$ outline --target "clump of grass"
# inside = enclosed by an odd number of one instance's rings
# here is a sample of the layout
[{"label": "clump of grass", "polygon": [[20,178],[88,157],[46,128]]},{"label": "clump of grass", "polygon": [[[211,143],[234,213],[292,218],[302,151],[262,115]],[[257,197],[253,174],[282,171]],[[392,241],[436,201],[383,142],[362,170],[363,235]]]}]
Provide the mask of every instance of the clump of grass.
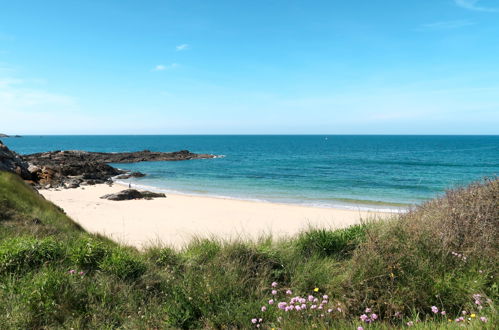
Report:
[{"label": "clump of grass", "polygon": [[134,280],[138,278],[144,274],[147,268],[145,263],[141,259],[139,256],[134,255],[130,252],[123,248],[114,248],[111,253],[104,258],[100,265],[100,269],[106,272],[114,275],[122,279],[127,280]]},{"label": "clump of grass", "polygon": [[459,312],[463,307],[470,305],[470,296],[482,291],[496,301],[498,296],[494,284],[498,271],[497,267],[499,220],[499,180],[473,184],[468,187],[448,192],[444,197],[426,203],[407,214],[372,229],[367,238],[366,242],[357,248],[347,268],[349,278],[344,284],[347,290],[350,305],[359,307],[367,304],[378,308],[382,316],[391,317],[398,313],[418,313],[422,315],[428,314],[428,305],[444,306],[451,313]]},{"label": "clump of grass", "polygon": [[302,255],[306,257],[316,256],[325,257],[334,257],[343,259],[351,255],[352,251],[364,240],[368,226],[367,224],[362,224],[358,225],[354,225],[344,229],[333,230],[321,229],[311,229],[301,234],[298,238],[296,244]]},{"label": "clump of grass", "polygon": [[92,270],[97,269],[99,265],[102,261],[109,253],[107,246],[100,240],[90,237],[83,237],[75,242],[70,251],[70,257],[72,262],[77,266],[88,270]]},{"label": "clump of grass", "polygon": [[29,237],[15,237],[10,239],[6,239],[0,242],[0,273],[27,271],[48,262],[53,262],[58,260],[63,257],[64,253],[62,247],[54,238],[50,237],[39,240]]}]

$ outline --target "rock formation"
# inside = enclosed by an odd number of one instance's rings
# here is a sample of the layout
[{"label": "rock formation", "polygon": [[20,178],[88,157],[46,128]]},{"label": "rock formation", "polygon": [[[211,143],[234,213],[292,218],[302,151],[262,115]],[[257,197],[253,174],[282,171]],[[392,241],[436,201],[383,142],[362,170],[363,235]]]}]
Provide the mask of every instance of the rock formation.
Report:
[{"label": "rock formation", "polygon": [[29,164],[25,161],[16,153],[12,151],[0,141],[0,170],[12,172],[17,174],[25,180],[32,180],[32,176],[29,170]]},{"label": "rock formation", "polygon": [[34,179],[38,188],[48,188],[53,187],[74,188],[86,184],[93,184],[111,182],[111,178],[117,176],[121,179],[126,179],[132,177],[140,177],[145,175],[139,172],[131,172],[118,169],[107,164],[108,163],[128,163],[146,161],[174,161],[209,158],[213,158],[216,156],[204,154],[197,154],[184,150],[176,152],[152,152],[147,150],[134,152],[114,153],[88,152],[84,151],[70,150],[72,151],[55,151],[31,154],[21,156],[24,160],[29,162],[29,171]]},{"label": "rock formation", "polygon": [[165,194],[161,193],[157,193],[146,191],[140,191],[133,189],[126,189],[114,194],[107,194],[99,198],[104,199],[106,199],[116,201],[128,200],[137,199],[144,199],[161,198],[165,198],[166,196]]}]

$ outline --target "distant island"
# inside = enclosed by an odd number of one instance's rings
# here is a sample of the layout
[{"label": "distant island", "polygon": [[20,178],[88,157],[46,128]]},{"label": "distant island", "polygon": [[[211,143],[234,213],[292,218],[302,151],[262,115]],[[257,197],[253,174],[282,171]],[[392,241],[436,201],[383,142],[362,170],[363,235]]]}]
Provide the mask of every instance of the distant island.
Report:
[{"label": "distant island", "polygon": [[18,135],[15,135],[13,136],[1,133],[0,134],[0,138],[8,138],[10,137],[19,138],[22,136]]}]

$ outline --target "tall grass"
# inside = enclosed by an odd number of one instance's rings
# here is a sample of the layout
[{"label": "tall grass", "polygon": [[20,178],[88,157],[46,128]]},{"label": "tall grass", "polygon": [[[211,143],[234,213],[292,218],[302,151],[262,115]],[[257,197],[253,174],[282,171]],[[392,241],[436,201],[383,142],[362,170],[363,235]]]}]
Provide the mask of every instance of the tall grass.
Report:
[{"label": "tall grass", "polygon": [[496,307],[498,296],[498,212],[499,180],[490,180],[448,192],[446,196],[424,204],[407,214],[384,221],[335,230],[312,228],[291,239],[274,241],[270,236],[255,242],[196,239],[181,250],[164,247],[155,247],[143,252],[118,245],[104,238],[86,233],[62,212],[13,175],[1,172],[0,177],[0,329],[51,328],[97,329],[242,328],[279,328],[286,329],[309,328],[397,328],[411,326],[428,329],[441,328],[495,328],[498,321]]}]

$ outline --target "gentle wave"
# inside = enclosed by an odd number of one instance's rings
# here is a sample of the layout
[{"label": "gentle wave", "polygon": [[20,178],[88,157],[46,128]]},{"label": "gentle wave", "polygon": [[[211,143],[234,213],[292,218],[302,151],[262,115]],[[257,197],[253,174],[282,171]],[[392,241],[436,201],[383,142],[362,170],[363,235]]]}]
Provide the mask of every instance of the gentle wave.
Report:
[{"label": "gentle wave", "polygon": [[113,177],[113,182],[126,186],[130,185],[132,188],[162,193],[168,193],[186,196],[206,197],[233,200],[267,203],[282,204],[294,205],[311,207],[340,209],[360,211],[372,211],[390,213],[404,213],[408,211],[409,207],[404,207],[397,205],[390,205],[387,203],[381,206],[369,205],[369,201],[362,201],[358,200],[359,203],[353,203],[343,202],[337,199],[336,203],[330,203],[317,201],[305,202],[301,202],[293,200],[283,200],[263,199],[238,196],[234,196],[214,194],[207,192],[201,192],[185,191],[166,188],[162,188],[155,186],[133,183],[123,180],[117,180]]}]

